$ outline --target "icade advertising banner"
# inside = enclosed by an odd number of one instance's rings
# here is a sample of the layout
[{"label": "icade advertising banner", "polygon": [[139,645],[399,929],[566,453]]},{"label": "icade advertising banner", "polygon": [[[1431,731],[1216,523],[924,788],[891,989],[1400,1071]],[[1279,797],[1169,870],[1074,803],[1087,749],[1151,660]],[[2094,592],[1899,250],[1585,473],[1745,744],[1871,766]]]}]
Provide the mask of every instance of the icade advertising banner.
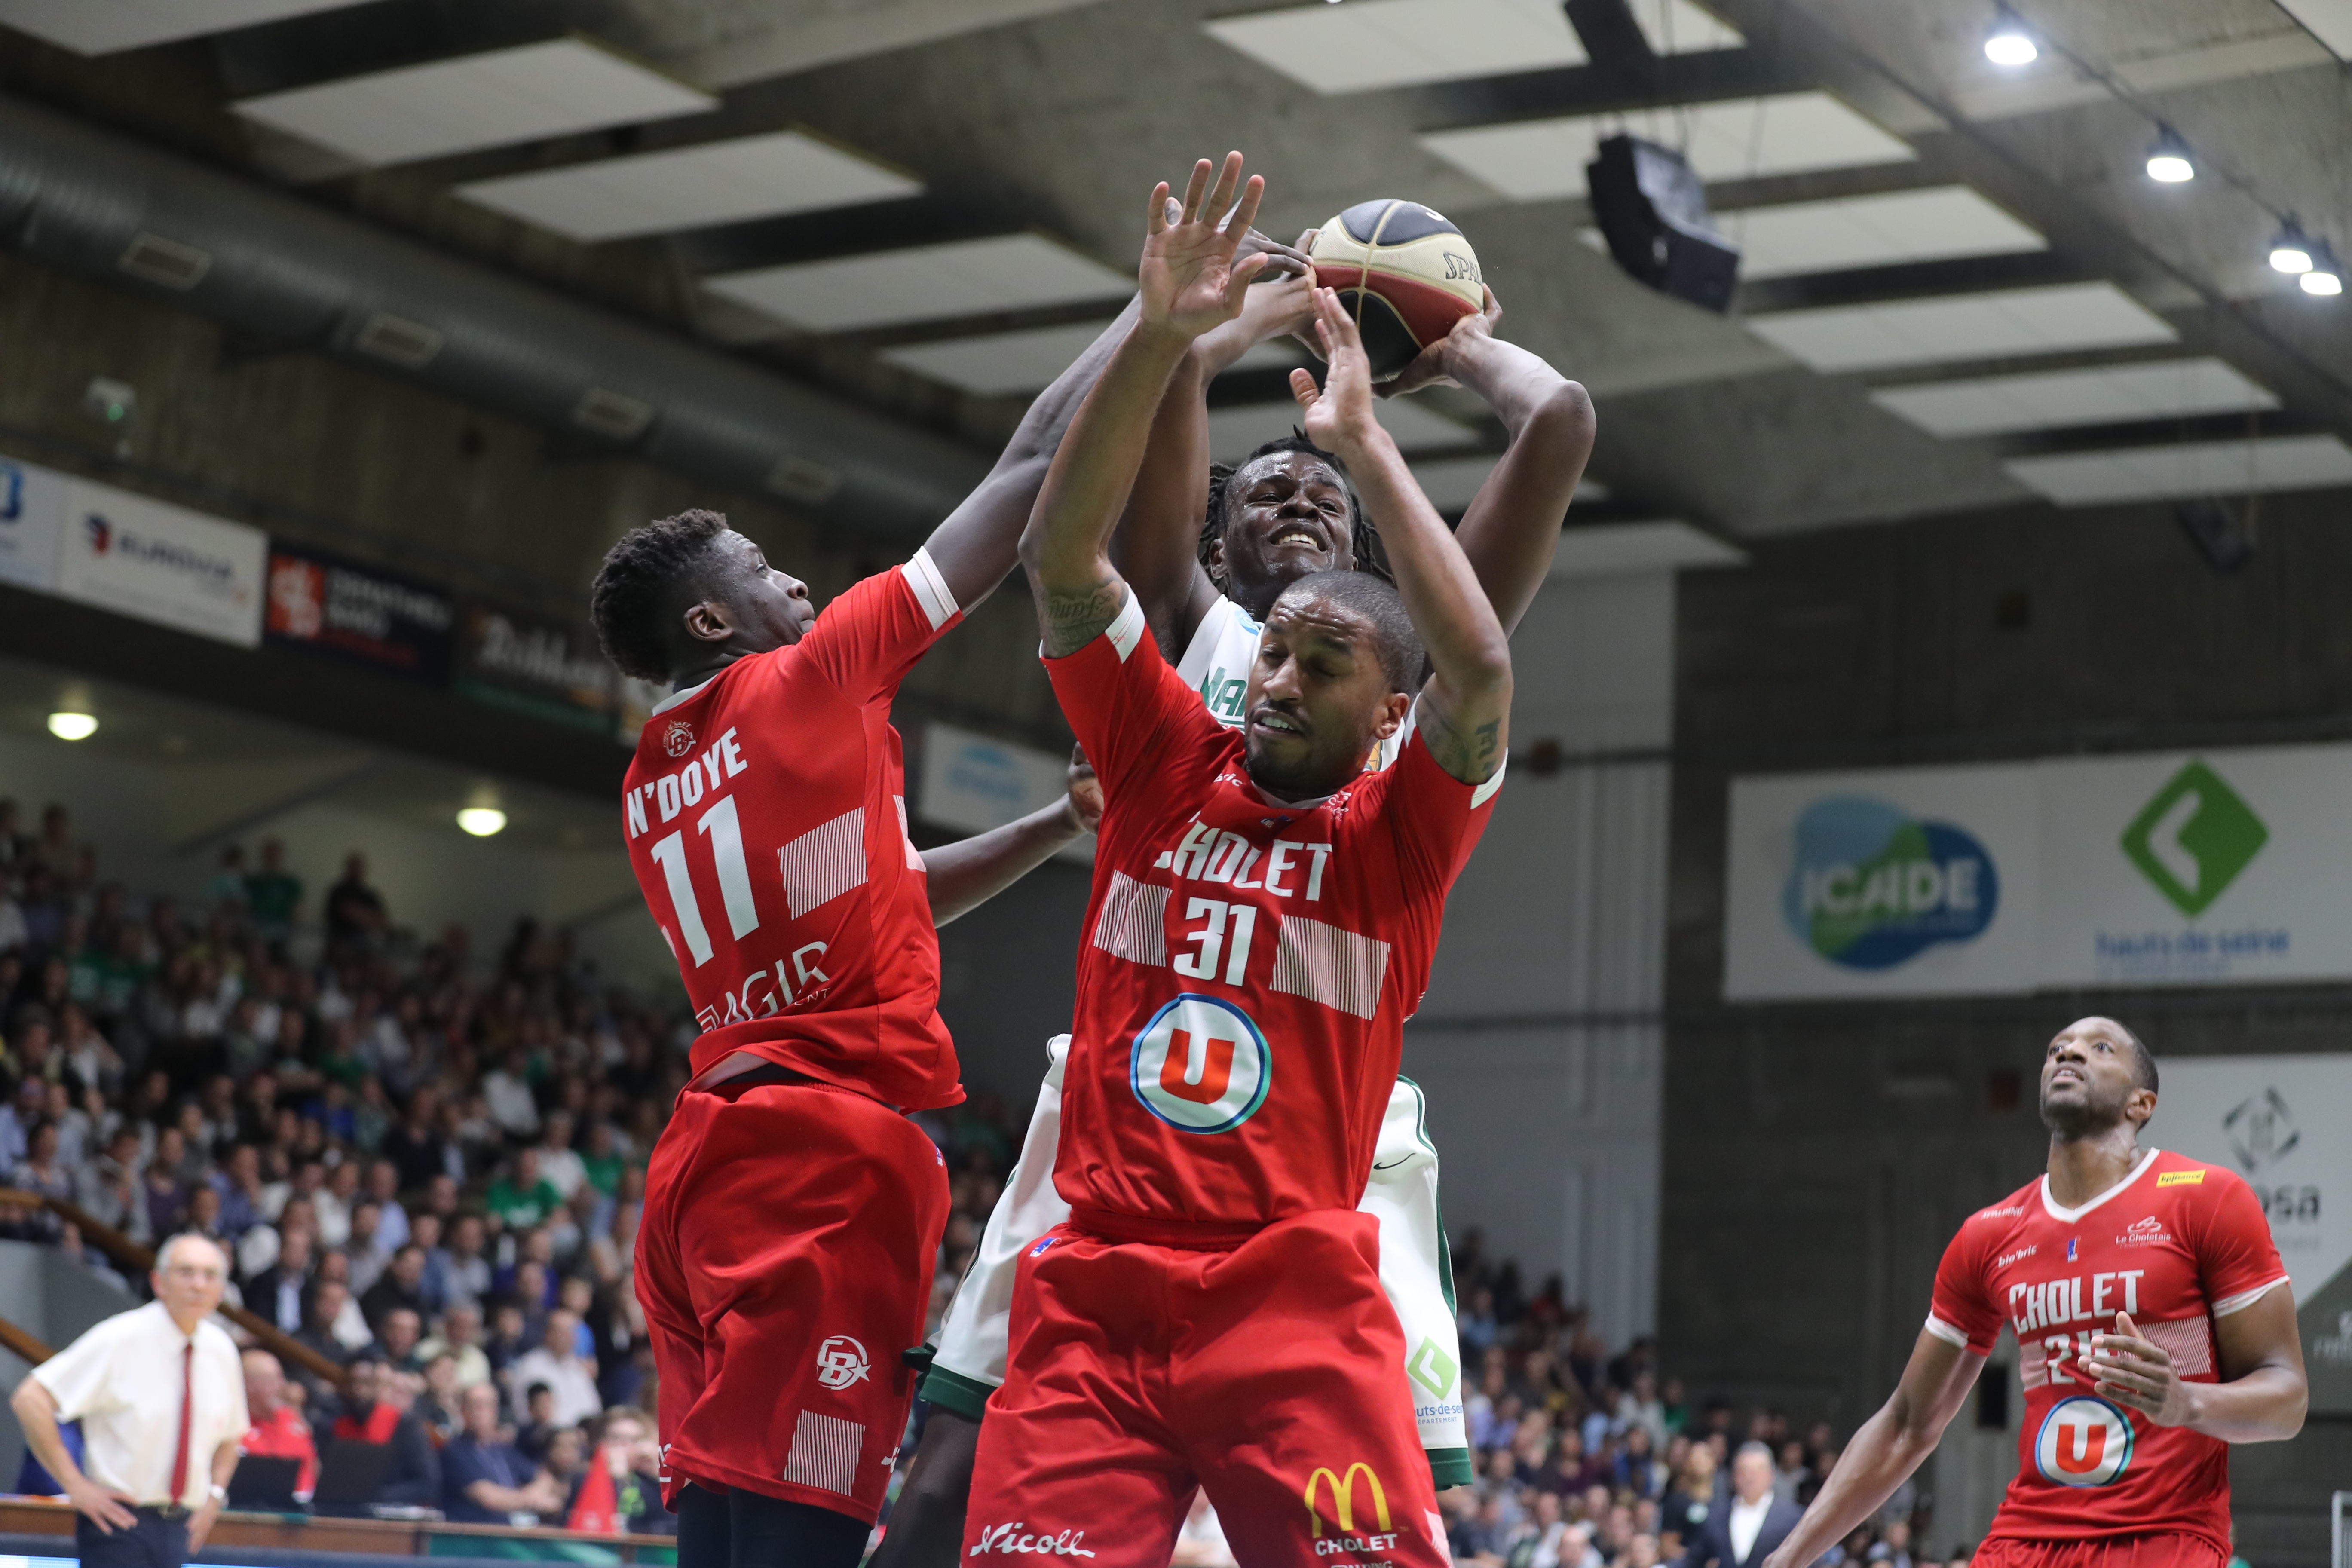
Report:
[{"label": "icade advertising banner", "polygon": [[2352,977],[2352,836],[2342,824],[2352,792],[2352,746],[2330,745],[2062,759],[2013,763],[1738,778],[1731,786],[1723,994],[1727,1001],[2016,993],[2049,988],[2265,984]]}]

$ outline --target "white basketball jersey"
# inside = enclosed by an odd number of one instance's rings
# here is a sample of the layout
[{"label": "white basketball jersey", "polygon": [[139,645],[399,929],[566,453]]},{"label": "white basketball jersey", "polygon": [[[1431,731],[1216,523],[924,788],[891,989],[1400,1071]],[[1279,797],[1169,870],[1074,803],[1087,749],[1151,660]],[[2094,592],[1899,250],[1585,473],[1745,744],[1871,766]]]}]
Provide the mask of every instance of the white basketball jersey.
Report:
[{"label": "white basketball jersey", "polygon": [[[1240,727],[1244,721],[1243,703],[1249,674],[1256,658],[1262,626],[1234,600],[1221,596],[1204,615],[1176,668],[1180,676],[1199,691],[1210,714],[1227,727]],[[1375,772],[1391,765],[1413,731],[1418,705],[1410,710],[1396,734],[1378,744],[1371,762]]]}]

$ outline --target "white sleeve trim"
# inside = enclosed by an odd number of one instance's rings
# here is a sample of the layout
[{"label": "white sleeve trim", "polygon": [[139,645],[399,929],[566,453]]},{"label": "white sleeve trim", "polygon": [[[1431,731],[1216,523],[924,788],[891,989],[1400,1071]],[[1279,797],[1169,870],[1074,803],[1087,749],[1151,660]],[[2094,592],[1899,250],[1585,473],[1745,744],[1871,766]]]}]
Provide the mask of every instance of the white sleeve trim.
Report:
[{"label": "white sleeve trim", "polygon": [[919,548],[915,553],[900,569],[936,632],[961,612],[953,595],[926,548]]},{"label": "white sleeve trim", "polygon": [[1963,1331],[1931,1312],[1925,1321],[1925,1331],[1937,1338],[1963,1350],[1969,1349],[1968,1337]]},{"label": "white sleeve trim", "polygon": [[1138,597],[1130,588],[1122,609],[1103,633],[1111,642],[1121,662],[1125,662],[1139,644],[1146,629],[1145,616]]},{"label": "white sleeve trim", "polygon": [[1471,799],[1471,807],[1475,809],[1483,805],[1498,792],[1504,781],[1507,767],[1507,757],[1490,777],[1476,786]]},{"label": "white sleeve trim", "polygon": [[2210,1310],[2216,1319],[2231,1315],[2249,1307],[2273,1289],[2289,1282],[2288,1276],[2281,1275],[2256,1287],[2212,1303]]}]

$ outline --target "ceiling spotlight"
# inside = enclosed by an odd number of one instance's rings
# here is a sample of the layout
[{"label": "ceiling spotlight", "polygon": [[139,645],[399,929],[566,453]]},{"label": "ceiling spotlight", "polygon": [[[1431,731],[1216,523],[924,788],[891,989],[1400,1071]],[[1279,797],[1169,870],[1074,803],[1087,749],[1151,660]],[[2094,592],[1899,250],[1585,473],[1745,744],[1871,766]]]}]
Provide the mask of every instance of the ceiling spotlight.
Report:
[{"label": "ceiling spotlight", "polygon": [[2147,154],[2146,168],[2148,177],[2160,183],[2173,184],[2189,182],[2194,178],[2196,171],[2187,144],[2169,126],[2161,128],[2159,137]]},{"label": "ceiling spotlight", "polygon": [[2032,64],[2038,57],[2039,49],[2032,35],[2015,14],[2004,5],[1998,9],[1995,21],[1985,38],[1984,52],[1989,60],[1997,65],[2012,68]]},{"label": "ceiling spotlight", "polygon": [[457,816],[457,823],[464,832],[477,837],[488,837],[499,833],[507,826],[508,816],[503,811],[493,806],[476,805],[461,809]]},{"label": "ceiling spotlight", "polygon": [[2304,274],[2312,271],[2314,261],[2312,243],[2293,219],[2289,219],[2270,245],[2269,264],[2277,271],[2288,274]]},{"label": "ceiling spotlight", "polygon": [[86,711],[60,710],[48,714],[47,721],[47,730],[57,738],[69,742],[79,742],[89,738],[99,730],[99,720]]}]

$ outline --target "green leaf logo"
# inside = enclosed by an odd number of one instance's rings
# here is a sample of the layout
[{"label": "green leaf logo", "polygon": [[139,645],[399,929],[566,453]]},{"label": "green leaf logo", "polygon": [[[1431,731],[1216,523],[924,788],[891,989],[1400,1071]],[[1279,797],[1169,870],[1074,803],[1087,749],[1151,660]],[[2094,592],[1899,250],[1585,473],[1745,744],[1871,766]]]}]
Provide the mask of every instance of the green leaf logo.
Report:
[{"label": "green leaf logo", "polygon": [[2141,810],[2125,831],[2120,844],[2126,855],[2169,902],[2192,919],[2212,904],[2262,850],[2269,836],[2265,825],[2233,790],[2201,760],[2191,760]]},{"label": "green leaf logo", "polygon": [[1432,1338],[1423,1338],[1407,1362],[1407,1371],[1412,1381],[1428,1391],[1433,1398],[1443,1399],[1453,1387],[1459,1370],[1458,1366]]}]

